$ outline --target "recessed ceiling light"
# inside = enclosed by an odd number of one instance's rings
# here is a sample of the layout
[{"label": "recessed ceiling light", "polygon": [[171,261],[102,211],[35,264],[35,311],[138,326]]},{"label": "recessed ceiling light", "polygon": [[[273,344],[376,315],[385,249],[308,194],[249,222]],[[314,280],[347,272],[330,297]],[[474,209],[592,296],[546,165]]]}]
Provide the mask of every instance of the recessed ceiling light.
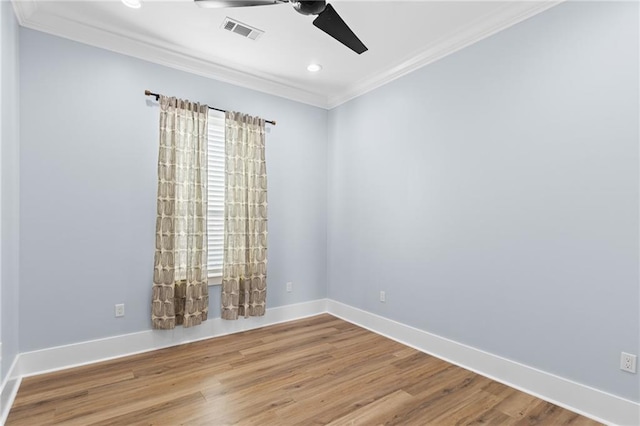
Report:
[{"label": "recessed ceiling light", "polygon": [[321,70],[322,68],[323,67],[319,64],[311,63],[313,64],[308,65],[307,70],[311,72],[317,72]]},{"label": "recessed ceiling light", "polygon": [[141,7],[141,1],[139,0],[121,0],[123,4],[131,8],[138,9]]}]

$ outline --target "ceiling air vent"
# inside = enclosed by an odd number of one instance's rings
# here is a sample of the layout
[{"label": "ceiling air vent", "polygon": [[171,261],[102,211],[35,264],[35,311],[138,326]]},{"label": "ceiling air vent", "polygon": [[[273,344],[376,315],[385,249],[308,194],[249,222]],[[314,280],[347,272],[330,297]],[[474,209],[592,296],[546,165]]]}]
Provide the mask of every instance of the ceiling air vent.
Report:
[{"label": "ceiling air vent", "polygon": [[253,40],[257,40],[264,32],[264,31],[249,26],[233,19],[226,17],[221,27],[226,30],[240,35],[246,38]]}]

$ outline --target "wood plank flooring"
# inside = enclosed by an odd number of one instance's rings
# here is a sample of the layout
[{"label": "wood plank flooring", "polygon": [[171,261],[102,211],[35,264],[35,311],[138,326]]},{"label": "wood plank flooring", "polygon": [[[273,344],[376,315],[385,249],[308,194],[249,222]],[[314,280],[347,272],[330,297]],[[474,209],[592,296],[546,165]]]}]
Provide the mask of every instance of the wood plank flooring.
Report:
[{"label": "wood plank flooring", "polygon": [[230,425],[456,425],[597,425],[594,421],[390,340],[326,314],[310,318],[115,360],[24,379],[8,418],[7,425]]}]

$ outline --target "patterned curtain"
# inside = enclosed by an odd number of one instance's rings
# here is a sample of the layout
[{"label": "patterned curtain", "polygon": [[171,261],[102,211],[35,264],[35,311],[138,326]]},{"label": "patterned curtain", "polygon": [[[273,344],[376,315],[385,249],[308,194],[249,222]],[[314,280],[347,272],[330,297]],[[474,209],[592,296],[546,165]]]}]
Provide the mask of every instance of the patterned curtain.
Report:
[{"label": "patterned curtain", "polygon": [[185,327],[195,326],[206,320],[208,314],[207,237],[206,215],[207,207],[207,106],[160,95],[160,145],[158,163],[158,183],[155,261],[152,303],[152,320],[154,329],[171,329],[181,324]]},{"label": "patterned curtain", "polygon": [[225,118],[226,180],[225,184],[224,251],[222,289],[222,319],[234,320],[241,316],[261,316],[265,314],[267,251],[267,184],[265,154],[265,123],[263,119],[252,117],[238,113],[227,112]]}]

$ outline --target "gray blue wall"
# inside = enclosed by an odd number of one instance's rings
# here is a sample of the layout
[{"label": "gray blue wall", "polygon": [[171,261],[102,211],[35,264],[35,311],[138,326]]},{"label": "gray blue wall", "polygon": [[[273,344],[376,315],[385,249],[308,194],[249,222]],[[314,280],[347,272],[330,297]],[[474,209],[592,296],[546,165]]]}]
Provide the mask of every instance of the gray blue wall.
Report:
[{"label": "gray blue wall", "polygon": [[[631,3],[568,2],[328,112],[29,30],[20,29],[20,160],[7,165],[6,149],[17,156],[17,142],[2,138],[2,336],[5,352],[17,352],[15,312],[18,271],[20,280],[19,335],[21,352],[148,329],[155,208],[158,105],[141,94],[145,88],[278,120],[267,137],[270,206],[269,307],[327,297],[638,402],[638,377],[618,370],[620,350],[639,354],[639,209],[638,4]],[[7,278],[7,263],[15,262],[19,222],[20,269]],[[126,318],[113,318],[113,304],[126,303]],[[3,73],[13,54],[5,53],[3,8]],[[15,122],[3,106],[2,124]],[[211,310],[217,317],[219,297],[212,297]],[[387,303],[377,302],[380,289],[387,292]],[[285,282],[294,281],[294,293],[285,293]]]},{"label": "gray blue wall", "polygon": [[[20,197],[20,352],[149,329],[154,237],[158,130],[158,104],[143,94],[145,89],[278,120],[267,135],[267,163],[269,178],[269,283],[268,308],[326,297],[326,187],[327,111],[182,72],[31,30],[20,29],[21,108]],[[211,287],[211,317],[219,316],[219,287]],[[114,318],[115,303],[126,303],[126,317]],[[294,292],[285,293],[285,283],[294,282]]]},{"label": "gray blue wall", "polygon": [[19,351],[18,328],[19,228],[19,92],[18,53],[18,25],[9,1],[0,1],[0,148],[0,325],[0,340],[2,344],[2,364],[0,370],[0,382],[5,379],[7,373]]},{"label": "gray blue wall", "polygon": [[[619,371],[620,351],[639,353],[639,133],[639,14],[637,2],[568,2],[330,111],[329,118],[328,199],[328,297],[436,334],[629,399],[640,401],[639,376]],[[379,290],[386,291],[387,303],[378,302]]]}]

